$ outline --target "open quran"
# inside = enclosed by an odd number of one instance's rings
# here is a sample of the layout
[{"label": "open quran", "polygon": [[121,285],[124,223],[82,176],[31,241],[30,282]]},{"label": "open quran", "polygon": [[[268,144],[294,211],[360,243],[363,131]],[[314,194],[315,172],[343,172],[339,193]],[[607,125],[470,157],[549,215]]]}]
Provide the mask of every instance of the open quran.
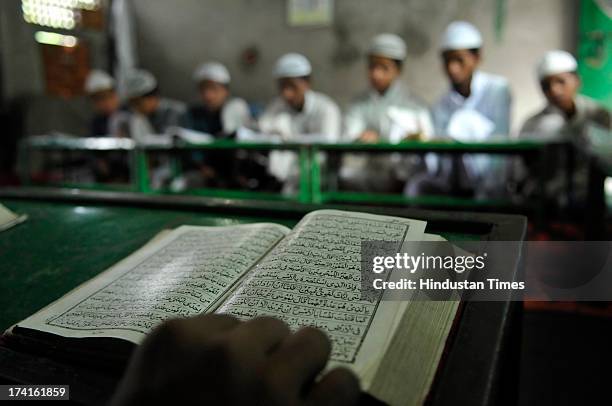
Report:
[{"label": "open quran", "polygon": [[383,294],[365,299],[361,296],[361,242],[365,240],[398,242],[398,250],[404,242],[424,239],[425,222],[403,218],[321,209],[308,214],[292,229],[274,223],[261,223],[212,227],[182,226],[162,234],[131,255],[50,305],[14,326],[6,335],[39,345],[43,342],[52,343],[55,348],[79,357],[125,358],[150,330],[166,319],[212,312],[231,314],[241,319],[264,315],[279,317],[293,329],[308,325],[320,328],[327,333],[332,343],[331,365],[344,365],[355,371],[362,381],[362,387],[376,397],[391,404],[422,404],[427,397],[444,351],[458,307],[458,302],[393,301],[381,300]]}]

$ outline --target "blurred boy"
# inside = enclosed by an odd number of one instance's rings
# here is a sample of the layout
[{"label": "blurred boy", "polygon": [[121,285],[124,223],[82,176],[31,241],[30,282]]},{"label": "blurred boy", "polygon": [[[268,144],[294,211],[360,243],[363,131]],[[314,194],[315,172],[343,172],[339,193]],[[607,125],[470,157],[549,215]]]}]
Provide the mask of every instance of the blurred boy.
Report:
[{"label": "blurred boy", "polygon": [[433,109],[433,115],[436,135],[445,135],[461,141],[483,140],[494,135],[508,136],[509,132],[511,103],[511,96],[508,82],[505,78],[478,70],[481,62],[483,41],[480,33],[472,24],[462,21],[457,21],[450,24],[444,33],[441,48],[441,57],[445,73],[450,83],[450,90],[443,95]]},{"label": "blurred boy", "polygon": [[[564,140],[580,144],[585,142],[584,138],[589,127],[594,126],[608,130],[612,129],[612,113],[592,99],[578,93],[581,81],[577,73],[577,61],[570,53],[560,50],[554,50],[546,53],[537,66],[537,75],[543,93],[547,101],[547,105],[539,112],[528,119],[524,124],[520,132],[520,138],[532,138]],[[545,193],[556,200],[558,204],[563,205],[569,204],[568,196],[564,193],[566,184],[564,175],[559,168],[568,165],[565,154],[552,156],[557,161],[550,165],[549,181]],[[572,176],[574,196],[579,199],[585,197],[587,184],[587,159],[575,159],[574,172]],[[528,162],[526,167],[518,163],[515,168],[515,178],[519,183],[523,196],[529,196],[535,192],[539,192],[537,182],[528,176],[528,168],[532,164]]]},{"label": "blurred boy", "polygon": [[[312,66],[305,56],[295,53],[290,53],[280,57],[275,66],[274,72],[280,95],[267,107],[259,121],[259,127],[262,132],[279,136],[284,142],[337,142],[340,136],[341,124],[341,113],[335,102],[329,97],[319,92],[312,90],[311,83]],[[270,155],[269,170],[271,174],[284,183],[284,193],[290,193],[296,192],[299,177],[296,153],[288,151],[273,151]]]},{"label": "blurred boy", "polygon": [[[130,137],[137,142],[148,142],[151,136],[164,134],[168,128],[178,126],[183,122],[186,109],[184,103],[160,97],[157,80],[150,72],[143,70],[133,70],[126,75],[125,84],[125,93],[128,107],[127,111],[118,113],[117,121],[118,135]],[[150,160],[151,170],[151,188],[159,189],[170,181],[172,174],[168,156],[162,154]]]},{"label": "blurred boy", "polygon": [[[479,31],[472,24],[462,21],[450,23],[443,35],[440,48],[443,67],[450,84],[450,88],[433,107],[433,117],[436,135],[463,142],[484,141],[494,136],[507,137],[509,133],[511,104],[511,96],[508,82],[505,78],[479,70],[482,54],[483,39]],[[505,189],[506,160],[479,154],[468,154],[461,158],[441,157],[431,155],[427,157],[430,173],[421,181],[414,181],[408,195],[449,193],[475,195],[476,198],[502,195]]]},{"label": "blurred boy", "polygon": [[149,135],[164,133],[168,127],[177,126],[183,122],[186,109],[184,103],[160,97],[157,80],[150,72],[143,70],[133,70],[126,75],[125,84],[125,93],[128,104],[128,110],[125,114],[121,114],[118,120],[118,127],[121,136],[129,136],[139,142]]},{"label": "blurred boy", "polygon": [[588,125],[596,125],[609,129],[612,125],[612,116],[610,111],[592,99],[578,93],[581,83],[577,71],[577,63],[574,57],[566,51],[554,50],[546,53],[538,65],[537,73],[542,91],[547,101],[547,105],[539,112],[528,119],[524,124],[520,132],[521,137],[556,138],[578,137],[582,134]]},{"label": "blurred boy", "polygon": [[94,116],[91,121],[90,126],[90,136],[94,137],[111,135],[116,131],[110,127],[111,118],[119,109],[120,105],[120,101],[115,88],[115,81],[110,75],[103,71],[99,70],[92,70],[87,77],[84,86],[86,92],[92,102],[94,110]]},{"label": "blurred boy", "polygon": [[224,137],[234,133],[240,127],[250,125],[251,117],[248,105],[243,99],[231,97],[230,86],[231,77],[229,72],[223,64],[214,61],[204,63],[198,67],[194,74],[194,80],[197,84],[200,101],[189,107],[186,118],[186,127],[191,129],[218,137]]},{"label": "blurred boy", "polygon": [[[369,89],[351,104],[345,117],[345,138],[350,141],[371,143],[376,142],[389,142],[396,143],[406,139],[426,139],[433,135],[433,127],[427,106],[401,85],[400,77],[406,56],[406,44],[399,36],[387,33],[376,36],[371,42],[367,56]],[[341,179],[353,189],[378,192],[393,190],[399,183],[399,179],[411,175],[422,162],[417,156],[407,160],[395,155],[365,157],[352,154],[345,156],[341,170]]]},{"label": "blurred boy", "polygon": [[[218,62],[212,61],[201,64],[194,73],[193,78],[196,83],[199,97],[199,101],[191,105],[188,110],[185,118],[184,127],[203,133],[209,134],[218,139],[233,137],[238,129],[250,125],[252,120],[248,105],[243,99],[231,96],[230,87],[231,77],[229,72],[225,66]],[[236,154],[232,151],[210,151],[206,153],[197,150],[191,154],[192,163],[197,167],[196,176],[187,176],[185,187],[228,187],[241,177],[235,173],[236,161]]]}]

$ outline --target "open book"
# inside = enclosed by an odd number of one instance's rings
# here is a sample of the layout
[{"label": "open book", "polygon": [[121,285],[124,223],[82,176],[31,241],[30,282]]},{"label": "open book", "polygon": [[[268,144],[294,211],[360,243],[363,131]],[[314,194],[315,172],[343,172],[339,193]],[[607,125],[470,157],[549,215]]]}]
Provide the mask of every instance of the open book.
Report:
[{"label": "open book", "polygon": [[331,365],[344,365],[355,371],[361,379],[363,388],[380,399],[392,404],[421,404],[427,396],[443,352],[459,302],[385,301],[380,298],[361,300],[361,240],[398,242],[398,251],[404,242],[426,239],[425,222],[401,218],[331,210],[319,210],[306,215],[292,230],[278,224],[264,223],[216,227],[182,226],[161,236],[109,269],[13,327],[12,333],[41,332],[84,342],[103,338],[138,344],[152,328],[167,318],[189,316],[207,312],[227,313],[242,319],[263,315],[275,316],[283,320],[293,329],[307,325],[319,327],[327,333],[332,342]]}]

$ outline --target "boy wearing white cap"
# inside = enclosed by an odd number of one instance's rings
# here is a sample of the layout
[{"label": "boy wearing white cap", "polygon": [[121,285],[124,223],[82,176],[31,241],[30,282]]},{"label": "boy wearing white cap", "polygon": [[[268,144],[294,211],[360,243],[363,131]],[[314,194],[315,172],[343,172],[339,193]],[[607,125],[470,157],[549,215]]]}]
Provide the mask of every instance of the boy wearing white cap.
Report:
[{"label": "boy wearing white cap", "polygon": [[483,43],[481,34],[472,24],[462,21],[456,21],[449,25],[443,35],[441,46],[441,55],[445,72],[452,87],[447,91],[433,108],[434,124],[436,128],[436,135],[445,135],[463,141],[485,139],[492,135],[509,135],[511,97],[508,83],[505,78],[478,70],[481,59],[481,50]]},{"label": "boy wearing white cap", "polygon": [[100,136],[106,136],[114,133],[111,123],[111,117],[119,110],[120,104],[119,98],[115,89],[115,80],[107,73],[100,70],[92,70],[87,77],[84,85],[84,89],[93,104],[94,112],[94,116],[91,121],[90,128],[90,135],[95,137]]},{"label": "boy wearing white cap", "polygon": [[[274,73],[279,89],[279,96],[270,103],[259,120],[259,127],[262,132],[273,135],[277,135],[285,142],[337,142],[340,136],[341,124],[341,115],[340,110],[336,103],[328,96],[319,92],[312,90],[310,77],[312,73],[311,64],[305,56],[295,53],[289,53],[279,58],[274,69]],[[298,184],[298,170],[297,159],[294,153],[287,151],[272,151],[269,158],[269,172],[279,180],[284,182],[284,193],[294,193]]]},{"label": "boy wearing white cap", "polygon": [[406,57],[406,46],[404,42],[399,36],[392,34],[380,34],[373,39],[368,50],[368,77],[370,85],[370,89],[355,100],[349,108],[345,120],[345,136],[352,141],[374,142],[379,141],[398,142],[407,136],[421,135],[425,138],[433,134],[430,116],[426,105],[413,95],[399,83],[403,63]]},{"label": "boy wearing white cap", "polygon": [[[386,142],[397,143],[407,138],[426,139],[433,135],[433,127],[427,106],[400,84],[400,77],[404,61],[407,55],[406,45],[400,37],[394,34],[385,33],[374,37],[368,50],[368,76],[370,88],[350,105],[345,116],[345,136],[349,141],[368,142]],[[418,157],[412,157],[409,161],[395,154],[391,155],[365,157],[352,154],[348,154],[344,157],[340,175],[342,182],[352,189],[374,192],[387,192],[399,188],[407,177],[421,169],[422,163]]]},{"label": "boy wearing white cap", "polygon": [[554,50],[546,53],[538,65],[537,72],[541,87],[548,103],[542,110],[527,120],[523,126],[520,133],[521,137],[535,137],[558,138],[580,136],[588,124],[594,124],[609,129],[612,125],[612,114],[591,98],[578,94],[580,79],[576,73],[578,65],[575,59],[570,53],[560,50]]},{"label": "boy wearing white cap", "polygon": [[[216,138],[227,138],[232,137],[240,127],[249,126],[252,120],[248,105],[243,99],[231,97],[230,90],[231,77],[227,68],[219,62],[211,61],[199,65],[194,73],[193,78],[198,87],[199,102],[190,106],[186,114],[184,126],[193,130],[211,135]],[[206,153],[198,150],[191,155],[193,163],[198,169],[198,182],[203,181],[205,185],[216,187],[227,187],[233,183],[234,179],[235,155],[233,151],[218,151]],[[197,185],[192,179],[192,186]]]},{"label": "boy wearing white cap", "polygon": [[[535,138],[569,140],[580,142],[580,138],[584,136],[587,128],[592,125],[608,129],[612,129],[612,113],[592,99],[578,93],[580,86],[580,79],[577,73],[578,64],[576,60],[570,53],[560,50],[554,50],[546,53],[537,65],[537,76],[542,90],[547,100],[547,105],[538,113],[526,120],[520,132],[520,138]],[[552,157],[559,160],[550,165],[551,171],[545,193],[549,196],[557,200],[560,204],[564,204],[565,179],[564,172],[559,169],[566,165],[567,156],[562,155]],[[586,194],[587,180],[587,174],[586,159],[575,159],[573,179],[574,197],[581,198]],[[522,194],[528,196],[537,191],[538,186],[535,180],[528,176],[530,164],[524,165],[517,163],[515,167],[515,179],[522,184]]]},{"label": "boy wearing white cap", "polygon": [[338,140],[340,134],[341,120],[340,110],[335,102],[328,96],[316,91],[312,90],[310,78],[312,71],[311,64],[305,56],[295,53],[289,53],[278,59],[274,69],[274,77],[276,78],[280,95],[269,104],[259,121],[260,128],[264,133],[277,134],[285,141],[294,141],[333,142]]},{"label": "boy wearing white cap", "polygon": [[246,126],[252,121],[248,105],[243,99],[231,97],[229,87],[231,79],[230,74],[226,67],[218,62],[213,61],[201,64],[194,73],[194,80],[198,87],[200,102],[189,107],[186,118],[186,127],[201,132],[210,134],[216,137],[224,137],[234,133],[242,126]]},{"label": "boy wearing white cap", "polygon": [[[481,60],[482,36],[475,26],[465,21],[455,21],[448,25],[442,37],[440,49],[444,70],[450,82],[450,88],[432,108],[436,136],[447,137],[460,141],[483,141],[493,136],[508,136],[510,123],[511,97],[508,81],[503,77],[484,72],[478,69]],[[408,194],[413,195],[433,193],[465,193],[479,198],[503,195],[505,190],[504,181],[506,170],[506,160],[489,157],[481,154],[470,154],[458,159],[438,159],[434,156],[427,156],[430,173],[428,179],[423,182],[414,182]]]},{"label": "boy wearing white cap", "polygon": [[[128,108],[127,111],[120,111],[116,116],[117,136],[130,137],[138,142],[143,142],[151,136],[165,133],[168,128],[178,126],[184,122],[186,108],[184,104],[174,100],[163,98],[159,95],[158,83],[154,76],[146,70],[135,69],[126,74],[124,85]],[[163,155],[149,161],[151,168],[151,187],[158,190],[171,179],[171,167],[167,156]]]},{"label": "boy wearing white cap", "polygon": [[136,140],[141,140],[148,135],[164,133],[167,128],[180,125],[184,120],[186,108],[182,102],[160,97],[157,80],[151,73],[145,70],[136,69],[128,73],[125,79],[125,97],[128,103],[129,110],[125,113],[121,113],[118,121],[119,135],[132,137]]}]

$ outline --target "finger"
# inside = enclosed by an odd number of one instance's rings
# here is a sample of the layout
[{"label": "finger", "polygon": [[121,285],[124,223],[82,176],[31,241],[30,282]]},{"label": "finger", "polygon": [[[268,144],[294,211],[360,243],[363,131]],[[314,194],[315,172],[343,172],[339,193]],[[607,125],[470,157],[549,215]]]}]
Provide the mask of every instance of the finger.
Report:
[{"label": "finger", "polygon": [[311,391],[307,396],[307,404],[327,406],[340,406],[357,405],[360,394],[360,388],[358,379],[352,372],[344,368],[336,368],[328,373],[318,382],[314,386]]},{"label": "finger", "polygon": [[234,328],[241,323],[234,317],[226,315],[206,314],[189,318],[168,320],[155,329],[148,338],[148,342],[154,341],[161,344],[166,343],[180,343],[183,345],[188,345],[202,343],[207,341]]},{"label": "finger", "polygon": [[[131,358],[130,365],[133,374],[147,374],[181,364],[185,361],[185,354],[191,354],[198,353],[210,343],[212,337],[219,336],[237,325],[239,321],[233,317],[214,315],[204,315],[190,318],[167,320],[150,333]],[[187,358],[193,358],[192,354]]]},{"label": "finger", "polygon": [[184,340],[192,342],[202,342],[226,333],[240,326],[243,322],[232,316],[224,314],[203,314],[181,320],[184,321],[177,330],[177,334]]},{"label": "finger", "polygon": [[294,396],[299,396],[306,385],[311,382],[326,365],[331,349],[331,344],[328,338],[322,331],[312,327],[306,327],[289,336],[271,356],[267,371],[270,385],[274,389],[290,393]]},{"label": "finger", "polygon": [[278,347],[283,340],[290,334],[290,329],[285,323],[278,319],[271,317],[258,317],[241,324],[230,333],[230,338],[235,344],[248,347],[251,350],[256,350],[261,353],[266,354]]}]

